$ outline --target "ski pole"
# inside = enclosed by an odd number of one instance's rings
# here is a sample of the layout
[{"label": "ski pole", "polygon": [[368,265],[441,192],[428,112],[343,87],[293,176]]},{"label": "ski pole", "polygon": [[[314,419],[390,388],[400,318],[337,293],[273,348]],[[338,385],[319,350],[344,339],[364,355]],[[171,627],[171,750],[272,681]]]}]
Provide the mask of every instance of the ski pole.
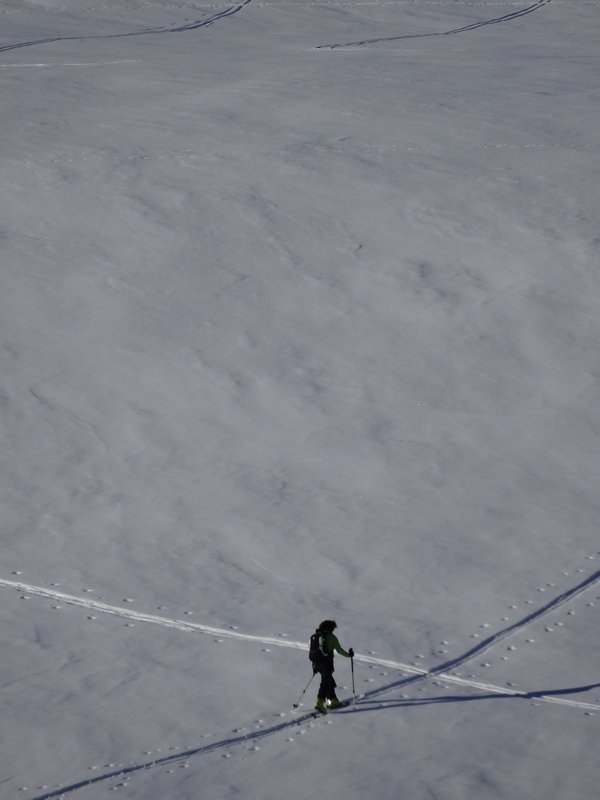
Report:
[{"label": "ski pole", "polygon": [[351,662],[352,684],[352,693],[353,699],[352,698],[353,705],[356,701],[355,690],[354,667],[354,658],[355,657],[351,656]]},{"label": "ski pole", "polygon": [[298,708],[301,700],[304,695],[306,692],[316,673],[313,672],[313,674],[310,679],[306,686],[299,697],[297,702],[293,704],[293,708]]}]

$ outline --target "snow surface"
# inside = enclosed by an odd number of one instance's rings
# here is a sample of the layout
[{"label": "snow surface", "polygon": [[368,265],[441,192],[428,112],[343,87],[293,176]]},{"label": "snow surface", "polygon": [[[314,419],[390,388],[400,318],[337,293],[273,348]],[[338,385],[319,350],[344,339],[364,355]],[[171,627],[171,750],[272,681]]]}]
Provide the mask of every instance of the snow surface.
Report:
[{"label": "snow surface", "polygon": [[[588,800],[598,794],[600,543],[598,532],[600,461],[600,159],[600,4],[597,0],[330,2],[286,0],[201,4],[192,0],[4,0],[0,9],[0,177],[0,470],[1,524],[0,797],[12,800],[127,798],[133,800],[303,800],[307,798],[397,800]],[[316,721],[307,716],[317,689],[313,680],[298,711],[291,710],[310,677],[306,640],[322,618],[337,618],[342,645],[355,647],[356,706]],[[340,695],[352,693],[349,661],[337,658]]]}]

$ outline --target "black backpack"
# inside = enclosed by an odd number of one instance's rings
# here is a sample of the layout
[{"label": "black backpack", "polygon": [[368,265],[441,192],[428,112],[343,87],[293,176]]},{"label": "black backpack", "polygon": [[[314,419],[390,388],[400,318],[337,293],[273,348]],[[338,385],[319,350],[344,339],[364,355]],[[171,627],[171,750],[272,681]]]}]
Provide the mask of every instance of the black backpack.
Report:
[{"label": "black backpack", "polygon": [[310,637],[309,648],[309,658],[314,668],[318,669],[326,662],[329,656],[325,643],[325,633],[317,629]]}]

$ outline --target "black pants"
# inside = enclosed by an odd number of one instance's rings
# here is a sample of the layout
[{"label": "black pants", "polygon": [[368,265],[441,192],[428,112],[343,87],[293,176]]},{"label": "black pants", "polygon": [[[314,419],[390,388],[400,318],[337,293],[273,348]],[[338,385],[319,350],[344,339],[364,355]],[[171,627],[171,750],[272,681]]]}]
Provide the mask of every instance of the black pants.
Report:
[{"label": "black pants", "polygon": [[335,690],[337,685],[333,676],[333,667],[323,666],[318,670],[321,676],[321,681],[318,693],[318,698],[321,700],[330,700],[337,699]]}]

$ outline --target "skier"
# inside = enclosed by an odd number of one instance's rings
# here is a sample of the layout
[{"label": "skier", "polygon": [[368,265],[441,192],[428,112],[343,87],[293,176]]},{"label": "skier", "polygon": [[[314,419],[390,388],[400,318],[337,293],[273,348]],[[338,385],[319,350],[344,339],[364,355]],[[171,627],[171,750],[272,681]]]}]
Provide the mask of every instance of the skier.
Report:
[{"label": "skier", "polygon": [[335,691],[336,683],[333,676],[334,668],[334,651],[345,657],[354,658],[354,652],[352,648],[347,651],[342,648],[337,637],[334,632],[337,626],[334,620],[324,620],[319,626],[311,637],[309,656],[313,665],[313,672],[321,674],[321,682],[316,702],[315,709],[322,713],[326,713],[328,703],[330,708],[335,709],[341,705]]}]

